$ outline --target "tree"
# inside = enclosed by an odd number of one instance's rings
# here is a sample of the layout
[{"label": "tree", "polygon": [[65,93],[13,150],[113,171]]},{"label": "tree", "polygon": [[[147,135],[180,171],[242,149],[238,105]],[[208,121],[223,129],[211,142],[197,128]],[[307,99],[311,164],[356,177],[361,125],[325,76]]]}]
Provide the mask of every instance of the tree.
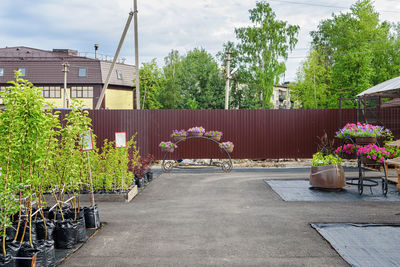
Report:
[{"label": "tree", "polygon": [[[310,107],[310,101],[307,95],[313,95],[314,88],[323,88],[328,99],[325,105],[317,105],[318,108],[322,107],[337,108],[339,98],[353,98],[361,92],[376,84],[399,75],[400,67],[400,57],[399,50],[400,46],[398,26],[379,21],[379,14],[375,11],[371,0],[358,0],[351,8],[349,13],[333,14],[332,18],[322,21],[319,25],[317,30],[311,33],[313,39],[310,55],[299,72],[298,79],[298,85],[294,87],[293,94],[303,103],[304,107]],[[315,75],[310,75],[312,71],[317,69],[322,65],[326,70],[322,72],[314,71]],[[354,107],[355,103],[351,103],[348,107]],[[318,54],[319,61],[314,61]]]},{"label": "tree", "polygon": [[168,56],[164,58],[165,64],[164,68],[163,68],[165,79],[164,89],[160,93],[159,97],[159,101],[165,109],[174,109],[178,108],[179,104],[182,100],[181,97],[181,93],[177,87],[177,73],[180,69],[181,65],[181,57],[177,50],[172,50],[168,55]]},{"label": "tree", "polygon": [[160,94],[164,87],[165,82],[165,78],[163,72],[158,68],[155,58],[151,62],[147,63],[142,63],[142,66],[139,71],[140,82],[142,90],[141,91],[141,101],[144,109],[159,109],[164,107],[160,102]]},{"label": "tree", "polygon": [[281,59],[286,60],[288,56],[288,51],[292,51],[297,42],[297,35],[300,27],[296,25],[290,25],[283,21],[277,20],[274,12],[266,1],[256,2],[256,7],[250,10],[250,20],[253,24],[252,26],[235,29],[236,37],[239,41],[237,47],[239,51],[239,60],[241,63],[241,69],[247,73],[244,76],[247,82],[247,93],[244,94],[250,102],[246,104],[249,107],[260,107],[267,108],[271,106],[270,100],[273,92],[273,86],[279,83],[279,78],[286,70],[285,63]]},{"label": "tree", "polygon": [[187,55],[182,58],[180,63],[180,67],[177,73],[177,85],[184,101],[180,102],[179,108],[190,109],[190,108],[203,109],[224,109],[224,103],[225,92],[224,87],[224,78],[221,74],[218,65],[213,57],[203,49],[195,49],[188,52]]}]

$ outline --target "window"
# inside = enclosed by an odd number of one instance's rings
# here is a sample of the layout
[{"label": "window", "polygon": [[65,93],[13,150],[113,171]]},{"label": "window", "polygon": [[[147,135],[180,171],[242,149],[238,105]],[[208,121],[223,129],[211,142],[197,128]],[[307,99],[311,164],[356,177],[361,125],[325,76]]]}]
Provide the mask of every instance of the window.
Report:
[{"label": "window", "polygon": [[87,69],[85,68],[79,68],[79,72],[78,73],[79,77],[86,77],[87,75]]},{"label": "window", "polygon": [[60,87],[52,86],[44,86],[42,92],[44,98],[61,98],[61,89]]},{"label": "window", "polygon": [[24,68],[19,68],[18,71],[21,72],[21,77],[25,77],[26,75],[26,69]]},{"label": "window", "polygon": [[122,80],[123,79],[122,72],[120,70],[116,70],[117,78],[118,80]]},{"label": "window", "polygon": [[74,86],[72,87],[71,88],[71,97],[74,98],[93,98],[93,87],[91,86]]},{"label": "window", "polygon": [[3,77],[4,75],[4,68],[0,68],[0,77]]}]

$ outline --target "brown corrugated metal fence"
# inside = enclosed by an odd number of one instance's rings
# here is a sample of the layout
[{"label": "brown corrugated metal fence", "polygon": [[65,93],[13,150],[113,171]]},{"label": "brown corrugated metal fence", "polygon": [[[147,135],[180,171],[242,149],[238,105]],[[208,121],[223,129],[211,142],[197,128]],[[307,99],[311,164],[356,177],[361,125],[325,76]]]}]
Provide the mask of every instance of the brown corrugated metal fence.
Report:
[{"label": "brown corrugated metal fence", "polygon": [[[127,132],[128,138],[137,132],[137,142],[141,156],[151,152],[157,159],[161,159],[163,155],[158,147],[159,142],[170,140],[170,135],[173,129],[187,129],[193,126],[202,126],[207,130],[218,130],[223,132],[222,141],[231,141],[236,145],[231,157],[238,159],[297,158],[309,158],[316,151],[318,140],[317,136],[322,136],[325,130],[332,139],[339,126],[338,122],[339,114],[337,109],[330,110],[200,110],[91,110],[89,115],[92,119],[93,129],[98,138],[97,142],[100,147],[105,139],[114,140],[114,132]],[[203,139],[193,139],[180,143],[178,149],[172,154],[170,158],[219,158],[223,156],[216,144]],[[356,120],[356,110],[342,110],[342,119],[344,123]]]}]

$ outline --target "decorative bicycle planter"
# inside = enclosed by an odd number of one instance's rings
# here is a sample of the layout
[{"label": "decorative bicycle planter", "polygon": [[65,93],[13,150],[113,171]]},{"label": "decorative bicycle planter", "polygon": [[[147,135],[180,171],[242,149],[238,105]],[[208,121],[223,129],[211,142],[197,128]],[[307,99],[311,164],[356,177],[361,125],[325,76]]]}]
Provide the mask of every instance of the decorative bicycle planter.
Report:
[{"label": "decorative bicycle planter", "polygon": [[[176,145],[181,142],[190,140],[191,139],[205,139],[212,142],[216,143],[220,148],[221,152],[226,154],[227,156],[227,160],[223,160],[221,164],[220,165],[221,169],[225,172],[229,172],[232,170],[233,166],[231,158],[230,153],[233,150],[226,149],[223,147],[221,147],[219,142],[212,138],[200,135],[200,136],[191,135],[186,137],[186,139],[176,141],[174,144]],[[162,163],[162,170],[165,172],[170,172],[174,167],[174,161],[167,160],[167,158],[168,154],[173,152],[175,150],[163,150],[164,154],[163,160]]]},{"label": "decorative bicycle planter", "polygon": [[[362,195],[364,186],[369,187],[372,193],[372,187],[379,186],[379,180],[381,180],[382,194],[386,197],[388,190],[388,185],[387,172],[386,167],[384,163],[380,163],[376,161],[367,160],[364,156],[357,156],[358,177],[350,177],[346,179],[346,183],[350,185],[357,185],[359,195]],[[370,177],[366,178],[365,172],[372,169],[380,171],[382,166],[383,172],[383,176]],[[371,144],[365,140],[360,143],[356,142],[353,138],[346,138],[343,142],[342,148],[347,144],[351,144],[355,146],[359,144],[362,145]],[[376,143],[376,137],[375,140]]]}]

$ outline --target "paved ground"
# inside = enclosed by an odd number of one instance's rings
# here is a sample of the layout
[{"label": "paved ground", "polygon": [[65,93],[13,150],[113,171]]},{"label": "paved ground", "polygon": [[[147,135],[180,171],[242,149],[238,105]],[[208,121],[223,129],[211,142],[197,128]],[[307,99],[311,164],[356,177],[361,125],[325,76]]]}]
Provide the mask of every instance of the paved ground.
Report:
[{"label": "paved ground", "polygon": [[400,210],[397,202],[285,202],[264,182],[264,178],[304,178],[309,176],[309,168],[297,169],[240,169],[227,174],[214,170],[204,171],[177,170],[170,174],[164,174],[156,179],[130,203],[100,203],[100,212],[103,221],[107,222],[104,228],[81,249],[65,262],[64,266],[132,266],[136,265],[151,266],[330,266],[347,266],[347,264],[309,224],[311,222],[399,223],[400,216],[396,215]]}]

